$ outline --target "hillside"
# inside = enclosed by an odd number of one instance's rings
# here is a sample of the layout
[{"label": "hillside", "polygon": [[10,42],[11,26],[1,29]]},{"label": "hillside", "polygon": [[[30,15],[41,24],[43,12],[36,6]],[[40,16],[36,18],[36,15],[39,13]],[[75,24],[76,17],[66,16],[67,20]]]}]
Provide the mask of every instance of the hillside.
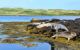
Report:
[{"label": "hillside", "polygon": [[80,10],[69,10],[57,9],[29,9],[17,8],[0,8],[0,15],[51,15],[49,16],[55,15],[56,16],[63,15],[74,16],[72,15],[76,16],[79,16],[80,14]]}]

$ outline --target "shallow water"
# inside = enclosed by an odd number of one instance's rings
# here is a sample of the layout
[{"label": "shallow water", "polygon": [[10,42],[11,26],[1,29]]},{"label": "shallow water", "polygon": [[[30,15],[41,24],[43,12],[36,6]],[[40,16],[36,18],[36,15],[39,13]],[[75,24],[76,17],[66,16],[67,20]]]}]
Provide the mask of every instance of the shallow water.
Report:
[{"label": "shallow water", "polygon": [[0,38],[6,38],[10,36],[6,35],[0,34]]},{"label": "shallow water", "polygon": [[51,46],[47,43],[42,43],[36,42],[34,43],[38,45],[36,46],[30,47],[26,47],[20,44],[0,44],[0,50],[45,50],[43,49],[47,50],[51,50],[50,47]]}]

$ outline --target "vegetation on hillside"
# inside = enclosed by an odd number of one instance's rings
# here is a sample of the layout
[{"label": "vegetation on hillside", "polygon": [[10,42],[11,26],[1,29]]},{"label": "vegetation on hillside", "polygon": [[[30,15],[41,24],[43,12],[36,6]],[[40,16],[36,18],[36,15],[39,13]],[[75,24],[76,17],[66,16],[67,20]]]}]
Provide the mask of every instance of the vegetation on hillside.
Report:
[{"label": "vegetation on hillside", "polygon": [[80,10],[69,10],[57,9],[29,9],[17,8],[0,8],[0,15],[50,15],[50,16],[54,15],[58,16],[59,15],[70,15],[68,16],[72,15],[79,16],[80,14]]}]

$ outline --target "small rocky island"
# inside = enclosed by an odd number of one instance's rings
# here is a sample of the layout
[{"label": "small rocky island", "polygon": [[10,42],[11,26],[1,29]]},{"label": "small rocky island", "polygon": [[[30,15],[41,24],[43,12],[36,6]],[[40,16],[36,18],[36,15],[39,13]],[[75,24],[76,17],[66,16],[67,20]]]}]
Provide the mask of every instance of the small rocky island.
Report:
[{"label": "small rocky island", "polygon": [[[43,20],[39,19],[34,19],[34,18],[30,21],[32,22],[0,22],[0,27],[1,25],[0,29],[1,28],[0,30],[2,30],[4,31],[0,31],[1,33],[2,34],[9,35],[5,38],[0,38],[0,42],[3,43],[21,43],[25,45],[26,47],[26,45],[29,46],[36,46],[36,44],[25,43],[26,41],[29,42],[36,41],[45,42],[49,43],[52,47],[51,46],[52,50],[55,48],[60,47],[58,46],[62,46],[66,47],[66,45],[68,49],[71,50],[79,50],[80,48],[80,30],[79,32],[80,28],[79,25],[80,27],[80,18],[78,18],[74,20],[67,20],[53,19],[50,20],[46,19]],[[59,49],[54,49],[57,50]]]}]

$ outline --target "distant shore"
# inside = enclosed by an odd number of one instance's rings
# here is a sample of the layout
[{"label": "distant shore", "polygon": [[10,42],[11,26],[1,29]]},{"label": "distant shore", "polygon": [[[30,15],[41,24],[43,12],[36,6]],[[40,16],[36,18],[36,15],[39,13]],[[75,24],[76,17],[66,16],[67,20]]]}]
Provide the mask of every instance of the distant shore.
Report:
[{"label": "distant shore", "polygon": [[30,9],[16,8],[0,8],[0,16],[80,16],[80,10],[71,10],[57,9]]}]

